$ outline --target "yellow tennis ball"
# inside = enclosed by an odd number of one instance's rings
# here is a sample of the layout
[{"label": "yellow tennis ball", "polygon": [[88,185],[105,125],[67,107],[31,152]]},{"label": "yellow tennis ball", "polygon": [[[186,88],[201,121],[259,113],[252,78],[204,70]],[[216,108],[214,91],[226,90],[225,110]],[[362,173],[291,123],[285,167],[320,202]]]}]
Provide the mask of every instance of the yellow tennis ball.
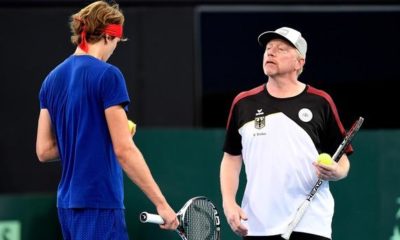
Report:
[{"label": "yellow tennis ball", "polygon": [[330,165],[334,162],[333,161],[330,155],[326,153],[322,153],[318,156],[317,161],[319,163],[325,165]]},{"label": "yellow tennis ball", "polygon": [[132,136],[135,134],[136,130],[136,125],[133,121],[129,120],[128,119],[128,124],[129,130]]}]

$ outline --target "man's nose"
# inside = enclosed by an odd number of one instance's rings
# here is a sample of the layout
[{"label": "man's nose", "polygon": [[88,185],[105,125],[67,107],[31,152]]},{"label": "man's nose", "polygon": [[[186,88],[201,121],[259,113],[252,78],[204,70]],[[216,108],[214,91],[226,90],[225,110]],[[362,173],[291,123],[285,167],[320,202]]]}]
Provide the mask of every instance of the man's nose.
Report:
[{"label": "man's nose", "polygon": [[272,48],[267,49],[266,52],[268,56],[275,55],[276,51],[276,49],[271,47]]},{"label": "man's nose", "polygon": [[267,49],[267,53],[268,55],[273,54],[273,56],[276,52],[276,48],[272,47],[271,47]]}]

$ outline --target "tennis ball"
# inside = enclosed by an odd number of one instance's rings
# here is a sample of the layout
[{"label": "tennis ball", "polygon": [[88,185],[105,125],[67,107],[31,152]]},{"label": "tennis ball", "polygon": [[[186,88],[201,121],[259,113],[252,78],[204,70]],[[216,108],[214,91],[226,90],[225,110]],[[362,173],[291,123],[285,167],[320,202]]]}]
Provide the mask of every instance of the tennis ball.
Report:
[{"label": "tennis ball", "polygon": [[128,119],[128,124],[129,130],[132,136],[135,134],[136,130],[136,125],[133,121],[129,120]]},{"label": "tennis ball", "polygon": [[322,153],[318,156],[317,161],[320,164],[326,165],[330,165],[334,162],[333,161],[330,155],[326,153]]}]

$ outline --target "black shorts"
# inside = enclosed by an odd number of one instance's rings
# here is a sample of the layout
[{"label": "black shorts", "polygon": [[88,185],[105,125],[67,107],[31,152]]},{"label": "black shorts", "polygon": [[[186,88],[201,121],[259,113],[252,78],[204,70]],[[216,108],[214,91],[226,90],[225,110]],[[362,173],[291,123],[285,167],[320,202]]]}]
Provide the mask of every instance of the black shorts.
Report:
[{"label": "black shorts", "polygon": [[[305,233],[297,232],[293,232],[291,235],[290,240],[329,240],[331,239],[327,238],[320,236]],[[243,238],[243,240],[283,240],[283,238],[279,235],[275,235],[273,236],[248,236]]]}]

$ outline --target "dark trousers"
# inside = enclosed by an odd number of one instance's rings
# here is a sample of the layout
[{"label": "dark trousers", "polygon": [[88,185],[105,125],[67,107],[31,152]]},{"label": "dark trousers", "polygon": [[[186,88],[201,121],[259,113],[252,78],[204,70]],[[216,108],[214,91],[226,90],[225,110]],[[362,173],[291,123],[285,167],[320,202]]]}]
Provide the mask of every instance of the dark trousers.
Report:
[{"label": "dark trousers", "polygon": [[[298,232],[293,232],[291,235],[290,240],[329,240],[331,239],[327,238],[310,234]],[[247,236],[242,239],[244,240],[283,240],[283,239],[280,235],[276,235],[274,236]]]}]

